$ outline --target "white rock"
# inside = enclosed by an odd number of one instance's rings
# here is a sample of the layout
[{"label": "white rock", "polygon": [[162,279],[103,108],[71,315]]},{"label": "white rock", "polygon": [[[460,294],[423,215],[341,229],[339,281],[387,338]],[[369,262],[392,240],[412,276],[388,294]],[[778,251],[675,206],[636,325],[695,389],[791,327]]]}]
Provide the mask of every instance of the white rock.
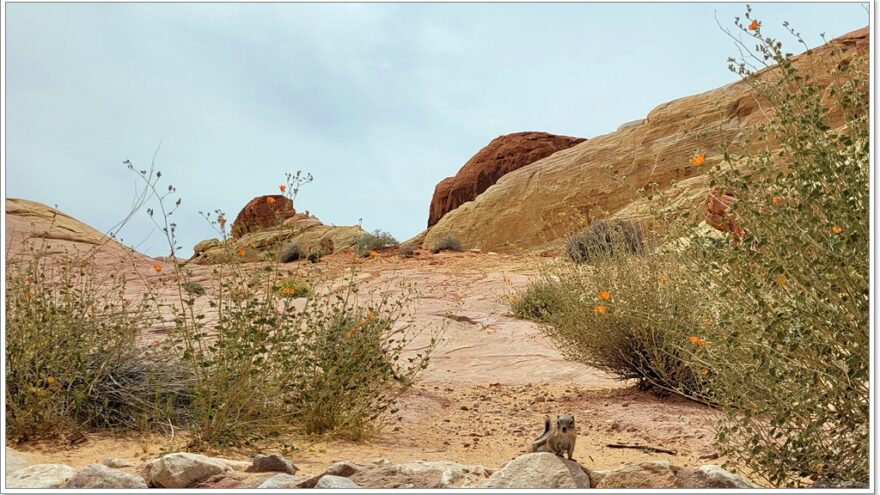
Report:
[{"label": "white rock", "polygon": [[5,451],[6,475],[8,475],[23,468],[27,467],[29,463],[25,455],[6,446]]},{"label": "white rock", "polygon": [[216,475],[233,469],[227,460],[208,457],[199,454],[185,453],[173,453],[152,461],[145,466],[146,480],[152,485],[164,488],[185,488]]},{"label": "white rock", "polygon": [[36,489],[45,488],[59,488],[69,479],[75,475],[76,471],[70,466],[58,464],[36,464],[18,470],[6,476],[6,488],[32,488]]},{"label": "white rock", "polygon": [[743,477],[725,470],[717,465],[703,465],[696,469],[682,469],[677,474],[677,487],[684,488],[759,488],[755,484]]},{"label": "white rock", "polygon": [[89,489],[146,489],[148,487],[144,479],[137,475],[110,468],[102,464],[89,464],[78,472],[65,483],[64,488]]},{"label": "white rock", "polygon": [[299,484],[303,481],[303,478],[281,473],[283,474],[277,474],[267,479],[256,488],[262,489],[287,489],[300,488]]},{"label": "white rock", "polygon": [[359,486],[349,479],[344,477],[331,475],[325,475],[320,478],[315,488],[322,489],[336,489],[359,488]]},{"label": "white rock", "polygon": [[119,458],[108,458],[101,462],[105,466],[112,468],[120,468],[133,467],[135,464],[127,460]]},{"label": "white rock", "polygon": [[577,462],[570,461],[550,453],[533,453],[522,455],[509,462],[491,476],[483,487],[490,488],[590,488],[590,477],[583,470]]}]

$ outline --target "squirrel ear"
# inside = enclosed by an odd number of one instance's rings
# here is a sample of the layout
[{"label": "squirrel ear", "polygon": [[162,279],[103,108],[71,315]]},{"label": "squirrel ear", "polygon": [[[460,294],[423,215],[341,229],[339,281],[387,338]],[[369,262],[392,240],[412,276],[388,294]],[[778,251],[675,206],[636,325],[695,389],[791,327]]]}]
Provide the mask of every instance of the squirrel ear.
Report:
[{"label": "squirrel ear", "polygon": [[559,414],[558,416],[557,414],[557,421],[560,417]]},{"label": "squirrel ear", "polygon": [[573,416],[571,416],[572,420],[573,423],[575,419],[575,417]]}]

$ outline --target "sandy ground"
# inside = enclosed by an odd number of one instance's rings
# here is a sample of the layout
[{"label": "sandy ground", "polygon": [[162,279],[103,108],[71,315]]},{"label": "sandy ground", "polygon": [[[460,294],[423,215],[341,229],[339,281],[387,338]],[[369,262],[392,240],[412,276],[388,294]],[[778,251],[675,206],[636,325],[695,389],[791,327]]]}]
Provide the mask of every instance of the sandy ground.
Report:
[{"label": "sandy ground", "polygon": [[[598,370],[565,360],[543,337],[537,324],[515,319],[506,308],[505,297],[528,282],[543,259],[535,256],[476,253],[444,253],[433,255],[424,252],[413,259],[400,259],[391,252],[372,260],[356,260],[345,252],[332,256],[313,266],[301,263],[284,266],[293,271],[318,269],[326,280],[337,279],[356,263],[364,289],[375,288],[400,293],[404,284],[412,284],[421,295],[413,307],[414,324],[429,331],[443,330],[443,339],[419,381],[388,414],[386,427],[369,439],[358,443],[340,440],[318,441],[294,437],[246,448],[204,453],[243,460],[256,453],[278,451],[282,443],[295,448],[287,454],[305,474],[319,474],[328,464],[341,460],[368,461],[383,457],[397,463],[415,460],[445,460],[496,467],[525,451],[530,440],[541,432],[544,415],[571,414],[580,428],[574,457],[590,469],[612,468],[623,463],[667,459],[684,466],[721,463],[713,444],[714,410],[676,397],[660,399],[617,381]],[[13,446],[38,463],[61,463],[79,467],[111,457],[125,458],[138,464],[168,452],[185,449],[185,437],[87,435],[85,440],[72,446],[67,442],[32,442]],[[609,443],[639,444],[674,450],[675,454],[608,448]],[[191,267],[195,277],[209,285],[210,267]],[[161,324],[144,336],[147,340],[162,336]],[[418,339],[412,346],[424,345]]]}]

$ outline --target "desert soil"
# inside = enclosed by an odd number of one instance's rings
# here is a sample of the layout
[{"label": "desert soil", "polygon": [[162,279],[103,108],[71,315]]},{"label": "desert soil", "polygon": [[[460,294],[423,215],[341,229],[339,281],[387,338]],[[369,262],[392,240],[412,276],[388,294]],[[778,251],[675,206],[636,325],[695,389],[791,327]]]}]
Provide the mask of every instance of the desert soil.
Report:
[{"label": "desert soil", "polygon": [[[710,408],[675,397],[659,398],[636,389],[632,383],[621,382],[594,368],[564,360],[534,323],[515,319],[508,310],[505,297],[527,285],[545,259],[539,256],[464,252],[433,255],[424,251],[414,258],[400,259],[391,251],[375,259],[355,259],[349,252],[328,256],[315,266],[301,263],[284,265],[284,270],[319,270],[326,280],[340,280],[354,264],[364,287],[401,293],[403,284],[412,284],[420,295],[413,307],[414,324],[429,331],[443,329],[443,338],[417,384],[404,395],[386,419],[383,430],[363,442],[290,438],[249,448],[203,453],[246,461],[253,453],[277,451],[281,442],[296,447],[288,455],[304,474],[318,474],[328,465],[338,460],[368,461],[383,457],[395,463],[416,460],[442,460],[496,467],[524,452],[530,440],[541,432],[544,415],[573,414],[580,430],[574,457],[590,469],[607,469],[626,463],[665,459],[682,466],[722,463],[713,444],[712,426],[717,417]],[[114,456],[140,463],[170,451],[185,450],[186,439],[181,436],[118,436],[90,433],[79,443],[39,441],[14,446],[36,463],[62,463],[78,467]],[[631,449],[611,449],[609,443],[640,444],[674,450],[674,455]],[[192,266],[195,278],[204,282],[210,293],[210,267]],[[160,338],[165,330],[160,324],[144,333],[145,342]],[[143,275],[170,285],[168,273],[151,274],[149,270],[138,270]],[[137,282],[129,290],[141,290]],[[424,345],[424,337],[412,345]]]}]

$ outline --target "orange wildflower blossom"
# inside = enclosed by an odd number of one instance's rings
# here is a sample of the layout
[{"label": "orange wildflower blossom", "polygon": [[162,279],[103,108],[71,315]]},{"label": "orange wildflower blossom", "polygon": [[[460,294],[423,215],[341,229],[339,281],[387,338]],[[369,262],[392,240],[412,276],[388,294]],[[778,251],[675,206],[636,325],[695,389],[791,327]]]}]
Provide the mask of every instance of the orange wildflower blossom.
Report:
[{"label": "orange wildflower blossom", "polygon": [[705,347],[706,343],[703,339],[698,336],[694,335],[689,337],[689,342],[694,345],[701,347]]},{"label": "orange wildflower blossom", "polygon": [[295,292],[295,289],[291,287],[285,287],[282,289],[282,293],[287,295],[292,294]]},{"label": "orange wildflower blossom", "polygon": [[840,226],[836,225],[834,225],[831,229],[831,230],[833,233],[838,235],[842,233],[842,229]]},{"label": "orange wildflower blossom", "polygon": [[269,196],[269,197],[266,198],[266,202],[271,206],[275,204],[276,201],[274,197]]},{"label": "orange wildflower blossom", "polygon": [[279,185],[279,189],[281,193],[284,193],[286,191],[287,187],[286,185]]},{"label": "orange wildflower blossom", "polygon": [[773,196],[771,200],[771,201],[774,206],[778,206],[782,205],[783,201],[783,199],[779,196]]},{"label": "orange wildflower blossom", "polygon": [[162,270],[162,266],[160,264],[156,264],[152,266],[153,270],[157,271],[155,272],[159,272]]},{"label": "orange wildflower blossom", "polygon": [[758,20],[751,20],[753,21],[749,24],[748,29],[752,31],[756,31],[760,28],[761,24]]},{"label": "orange wildflower blossom", "polygon": [[369,252],[369,257],[372,258],[378,258],[379,256],[378,252],[377,252],[374,250],[373,250]]},{"label": "orange wildflower blossom", "polygon": [[609,292],[607,291],[602,291],[598,292],[598,298],[602,300],[609,300],[611,296]]},{"label": "orange wildflower blossom", "polygon": [[50,376],[46,378],[46,384],[50,386],[56,383],[55,378]]},{"label": "orange wildflower blossom", "polygon": [[690,159],[690,163],[694,166],[700,166],[704,164],[705,160],[705,154],[703,153],[697,153],[693,155],[694,156]]},{"label": "orange wildflower blossom", "polygon": [[357,326],[353,327],[346,333],[346,337],[349,338],[351,338],[357,331]]},{"label": "orange wildflower blossom", "polygon": [[240,249],[238,252],[238,254],[241,258],[242,257],[246,256],[246,251],[244,249]]},{"label": "orange wildflower blossom", "polygon": [[776,282],[778,286],[784,287],[787,283],[787,277],[784,275],[778,275],[775,279]]},{"label": "orange wildflower blossom", "polygon": [[594,307],[594,314],[598,315],[602,315],[606,314],[606,306],[602,305],[598,305]]}]

